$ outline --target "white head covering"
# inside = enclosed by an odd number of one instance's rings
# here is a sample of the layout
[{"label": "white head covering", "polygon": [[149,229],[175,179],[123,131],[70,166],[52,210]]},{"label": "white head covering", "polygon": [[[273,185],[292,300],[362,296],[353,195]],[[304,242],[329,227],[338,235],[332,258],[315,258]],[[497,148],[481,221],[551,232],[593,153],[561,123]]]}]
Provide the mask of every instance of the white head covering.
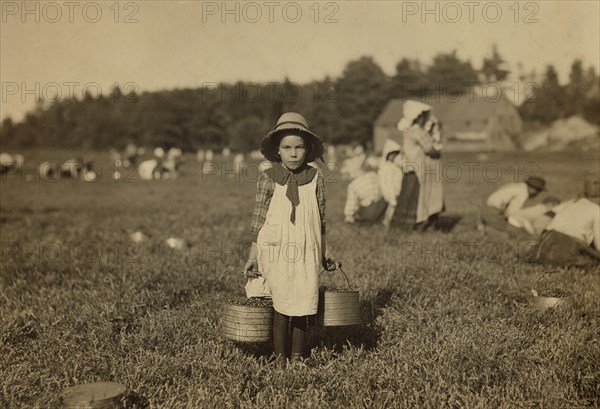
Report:
[{"label": "white head covering", "polygon": [[409,128],[413,123],[416,118],[423,112],[431,111],[432,107],[429,105],[418,101],[412,100],[407,100],[403,105],[403,118],[399,122],[397,126],[400,131],[403,131]]}]

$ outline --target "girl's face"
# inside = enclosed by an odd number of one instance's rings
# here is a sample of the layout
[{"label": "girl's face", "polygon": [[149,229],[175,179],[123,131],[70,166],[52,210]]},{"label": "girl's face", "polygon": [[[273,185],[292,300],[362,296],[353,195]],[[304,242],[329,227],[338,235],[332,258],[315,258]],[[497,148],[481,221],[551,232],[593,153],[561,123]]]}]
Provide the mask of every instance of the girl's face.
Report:
[{"label": "girl's face", "polygon": [[423,111],[415,121],[421,128],[424,128],[425,125],[429,119],[430,115],[430,112],[428,111]]},{"label": "girl's face", "polygon": [[301,136],[293,135],[287,135],[280,141],[278,153],[284,166],[291,170],[297,169],[304,163],[307,151],[305,142]]}]

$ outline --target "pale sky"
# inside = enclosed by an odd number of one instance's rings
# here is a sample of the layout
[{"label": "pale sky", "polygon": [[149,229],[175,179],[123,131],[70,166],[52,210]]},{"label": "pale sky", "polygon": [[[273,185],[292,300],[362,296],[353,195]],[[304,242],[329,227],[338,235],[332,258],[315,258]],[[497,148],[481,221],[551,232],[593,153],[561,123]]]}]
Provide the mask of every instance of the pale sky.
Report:
[{"label": "pale sky", "polygon": [[592,64],[598,72],[600,64],[600,1],[505,1],[489,2],[467,1],[445,2],[399,1],[302,1],[294,2],[262,1],[251,2],[191,1],[78,1],[68,2],[6,1],[1,1],[0,39],[0,77],[2,85],[1,119],[9,115],[18,121],[34,105],[34,98],[51,99],[57,87],[63,96],[72,93],[80,97],[85,86],[92,92],[108,93],[115,82],[139,92],[186,87],[200,87],[214,82],[243,80],[261,83],[282,80],[286,75],[292,81],[302,83],[328,75],[334,78],[340,75],[347,62],[365,55],[372,56],[388,75],[393,75],[397,63],[402,57],[417,58],[427,65],[435,54],[456,49],[460,58],[469,59],[477,69],[495,42],[516,77],[518,61],[522,63],[527,73],[534,68],[541,74],[549,63],[558,70],[561,82],[566,82],[571,62],[576,58],[582,59],[586,68]]}]

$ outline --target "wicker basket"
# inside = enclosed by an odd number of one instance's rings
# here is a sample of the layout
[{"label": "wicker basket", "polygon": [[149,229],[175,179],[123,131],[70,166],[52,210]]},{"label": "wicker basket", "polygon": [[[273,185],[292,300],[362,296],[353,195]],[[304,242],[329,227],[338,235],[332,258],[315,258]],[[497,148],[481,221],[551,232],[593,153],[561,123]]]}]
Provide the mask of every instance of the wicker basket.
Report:
[{"label": "wicker basket", "polygon": [[319,292],[318,310],[315,319],[315,324],[322,326],[339,326],[358,325],[362,323],[359,299],[359,290],[350,290],[349,280],[340,266],[339,270],[344,276],[346,280],[348,290],[341,290],[331,291],[327,290]]},{"label": "wicker basket", "polygon": [[273,311],[273,307],[238,305],[228,303],[223,305],[221,321],[221,331],[224,337],[230,340],[241,342],[257,343],[270,341],[272,337]]}]

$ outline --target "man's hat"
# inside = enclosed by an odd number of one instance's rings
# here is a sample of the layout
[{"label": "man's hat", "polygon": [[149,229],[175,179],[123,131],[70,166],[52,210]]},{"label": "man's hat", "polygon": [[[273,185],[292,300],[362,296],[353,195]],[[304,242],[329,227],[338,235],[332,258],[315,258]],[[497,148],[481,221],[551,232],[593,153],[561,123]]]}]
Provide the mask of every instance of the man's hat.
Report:
[{"label": "man's hat", "polygon": [[530,187],[539,191],[544,191],[546,186],[546,182],[545,179],[539,176],[531,176],[527,178],[526,178],[524,182]]},{"label": "man's hat", "polygon": [[293,112],[289,112],[283,114],[278,120],[275,128],[266,135],[261,142],[260,147],[261,152],[269,161],[278,161],[277,153],[279,141],[276,137],[284,132],[296,131],[301,134],[312,147],[310,156],[306,158],[306,162],[310,162],[322,157],[325,151],[325,145],[322,139],[310,131],[306,119],[298,113]]}]

